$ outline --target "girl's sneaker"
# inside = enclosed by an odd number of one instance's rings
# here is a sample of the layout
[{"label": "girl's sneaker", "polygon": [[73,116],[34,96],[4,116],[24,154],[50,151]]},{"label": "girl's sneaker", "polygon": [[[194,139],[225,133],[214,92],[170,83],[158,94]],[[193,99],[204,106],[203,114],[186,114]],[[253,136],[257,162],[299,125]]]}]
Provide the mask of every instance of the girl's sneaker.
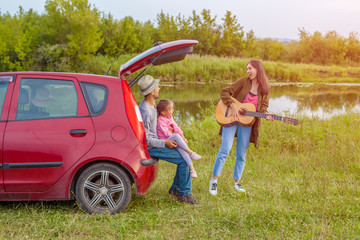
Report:
[{"label": "girl's sneaker", "polygon": [[201,158],[202,157],[195,152],[192,152],[191,156],[190,154],[191,159],[196,160],[200,160]]},{"label": "girl's sneaker", "polygon": [[242,192],[246,192],[244,188],[242,187],[240,183],[235,183],[234,185],[234,189],[237,191]]},{"label": "girl's sneaker", "polygon": [[197,178],[197,172],[194,170],[190,170],[191,176],[191,178]]}]

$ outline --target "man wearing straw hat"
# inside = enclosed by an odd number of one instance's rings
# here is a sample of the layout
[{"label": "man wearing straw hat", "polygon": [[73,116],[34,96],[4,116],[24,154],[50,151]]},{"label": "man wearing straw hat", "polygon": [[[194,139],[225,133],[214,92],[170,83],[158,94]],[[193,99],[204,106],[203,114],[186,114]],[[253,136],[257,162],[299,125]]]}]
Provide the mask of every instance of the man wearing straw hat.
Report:
[{"label": "man wearing straw hat", "polygon": [[175,149],[177,145],[176,141],[170,140],[159,139],[156,132],[157,118],[157,112],[155,104],[155,100],[159,97],[159,79],[155,79],[149,75],[145,75],[139,80],[138,85],[140,89],[140,95],[145,97],[144,98],[139,105],[142,116],[145,129],[148,149],[150,156],[164,160],[168,162],[176,164],[177,168],[173,183],[169,190],[169,194],[176,196],[179,201],[192,204],[196,204],[200,203],[191,195],[191,184],[190,169],[178,151]]}]

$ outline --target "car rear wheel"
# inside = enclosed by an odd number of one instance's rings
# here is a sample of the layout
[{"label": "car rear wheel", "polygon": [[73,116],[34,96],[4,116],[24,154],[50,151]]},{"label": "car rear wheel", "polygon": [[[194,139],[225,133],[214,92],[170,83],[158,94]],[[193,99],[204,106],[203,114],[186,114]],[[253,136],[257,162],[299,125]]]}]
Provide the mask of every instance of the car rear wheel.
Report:
[{"label": "car rear wheel", "polygon": [[123,211],[128,205],[131,199],[132,191],[130,180],[125,172],[115,165],[107,163],[99,163],[89,167],[82,172],[76,184],[76,194],[77,200],[82,209],[89,213],[107,213],[114,214]]}]

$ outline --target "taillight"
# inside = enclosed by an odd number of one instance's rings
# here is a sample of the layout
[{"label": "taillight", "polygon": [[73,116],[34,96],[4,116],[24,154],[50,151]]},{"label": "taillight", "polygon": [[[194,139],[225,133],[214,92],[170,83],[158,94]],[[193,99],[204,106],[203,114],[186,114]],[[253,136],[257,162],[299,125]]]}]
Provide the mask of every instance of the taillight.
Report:
[{"label": "taillight", "polygon": [[126,113],[128,118],[131,126],[137,138],[141,143],[146,144],[146,138],[142,117],[140,111],[140,110],[134,96],[129,86],[125,80],[122,80],[122,84]]}]

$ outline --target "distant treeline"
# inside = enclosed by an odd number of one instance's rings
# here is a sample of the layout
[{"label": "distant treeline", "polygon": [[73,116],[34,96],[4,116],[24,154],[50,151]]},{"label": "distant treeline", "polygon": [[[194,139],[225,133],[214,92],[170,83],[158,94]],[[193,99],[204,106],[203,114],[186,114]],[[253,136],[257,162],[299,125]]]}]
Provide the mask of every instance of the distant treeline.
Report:
[{"label": "distant treeline", "polygon": [[100,12],[96,7],[89,4],[88,0],[47,0],[45,4],[45,13],[39,14],[33,10],[25,11],[20,7],[16,14],[0,13],[0,71],[40,70],[45,71],[76,71],[81,70],[81,66],[95,56],[104,55],[113,59],[121,54],[139,53],[151,47],[154,43],[159,41],[166,42],[181,39],[195,39],[200,42],[194,49],[194,54],[205,55],[257,58],[264,60],[298,63],[310,63],[326,65],[330,64],[360,66],[360,41],[358,33],[353,32],[346,38],[332,30],[323,36],[319,31],[312,34],[303,29],[299,29],[299,41],[284,43],[269,39],[257,39],[253,31],[245,32],[235,16],[228,10],[219,25],[216,20],[217,16],[212,16],[209,10],[203,9],[199,16],[195,11],[188,17],[180,15],[174,17],[161,11],[157,16],[156,21],[139,22],[131,17],[116,19],[110,14]]}]

